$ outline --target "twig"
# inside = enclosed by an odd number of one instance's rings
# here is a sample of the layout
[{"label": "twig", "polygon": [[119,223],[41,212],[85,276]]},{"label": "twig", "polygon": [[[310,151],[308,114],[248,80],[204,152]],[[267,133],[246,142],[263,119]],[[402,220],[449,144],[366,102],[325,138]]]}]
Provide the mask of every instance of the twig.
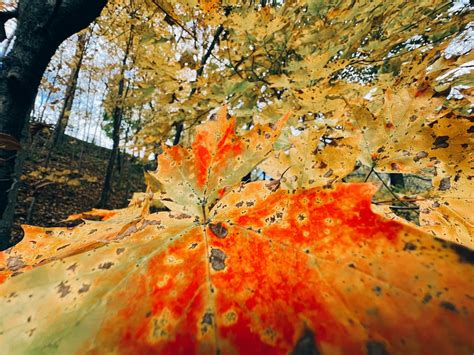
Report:
[{"label": "twig", "polygon": [[374,169],[373,171],[382,183],[386,189],[390,192],[391,195],[395,197],[396,200],[403,204],[403,205],[408,207],[408,205],[397,196],[393,191],[385,182],[378,173]]},{"label": "twig", "polygon": [[370,170],[364,181],[365,182],[367,182],[369,178],[374,171],[374,165],[372,165]]},{"label": "twig", "polygon": [[399,210],[415,210],[419,209],[419,206],[388,206],[389,208]]}]

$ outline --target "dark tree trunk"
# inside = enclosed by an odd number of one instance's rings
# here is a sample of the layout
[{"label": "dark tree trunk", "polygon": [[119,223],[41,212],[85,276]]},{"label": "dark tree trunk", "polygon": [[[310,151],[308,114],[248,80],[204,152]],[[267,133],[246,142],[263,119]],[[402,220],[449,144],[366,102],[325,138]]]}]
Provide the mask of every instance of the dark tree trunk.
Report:
[{"label": "dark tree trunk", "polygon": [[[10,135],[19,141],[24,140],[28,120],[42,76],[51,58],[60,44],[68,37],[88,26],[99,14],[108,0],[58,0],[54,1],[36,0],[20,0],[17,11],[18,26],[15,33],[16,37],[12,50],[1,60],[0,69],[0,132]],[[0,249],[4,249],[12,245],[11,234],[19,177],[21,170],[21,159],[17,159],[15,151],[0,150]]]},{"label": "dark tree trunk", "polygon": [[79,75],[87,45],[88,37],[86,33],[81,33],[79,36],[74,57],[76,62],[72,69],[68,80],[63,103],[56,126],[54,130],[45,165],[47,166],[51,157],[52,152],[57,145],[62,140],[69,121],[70,114],[73,104]]},{"label": "dark tree trunk", "polygon": [[130,32],[130,36],[126,47],[120,74],[120,80],[118,86],[118,96],[121,100],[114,107],[112,115],[113,121],[113,135],[112,133],[113,145],[109,159],[105,177],[100,199],[98,203],[98,208],[105,208],[107,205],[112,187],[112,181],[115,163],[116,162],[119,150],[120,136],[120,132],[123,115],[123,103],[125,84],[125,80],[124,76],[127,62],[133,41],[132,28]]},{"label": "dark tree trunk", "polygon": [[173,145],[175,146],[179,144],[184,126],[184,123],[181,121],[175,123],[175,127],[176,131],[175,136],[173,140]]}]

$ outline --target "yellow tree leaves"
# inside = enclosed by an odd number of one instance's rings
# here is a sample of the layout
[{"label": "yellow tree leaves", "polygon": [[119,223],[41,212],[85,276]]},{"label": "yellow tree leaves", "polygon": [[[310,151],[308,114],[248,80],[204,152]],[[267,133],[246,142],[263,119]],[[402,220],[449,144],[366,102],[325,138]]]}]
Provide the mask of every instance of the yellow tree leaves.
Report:
[{"label": "yellow tree leaves", "polygon": [[[281,189],[279,181],[260,181],[244,184],[239,180],[268,154],[286,119],[282,119],[277,126],[257,126],[241,137],[235,134],[234,120],[222,109],[217,116],[199,127],[191,148],[168,148],[160,158],[158,171],[154,175],[165,192],[161,198],[171,211],[147,214],[135,204],[103,221],[76,227],[68,236],[29,229],[25,242],[2,254],[6,262],[5,272],[17,272],[0,286],[3,307],[0,311],[0,341],[6,353],[85,353],[92,352],[125,353],[348,353],[445,353],[470,354],[474,345],[471,332],[474,319],[472,250],[438,240],[415,227],[382,218],[371,211],[372,184],[339,184],[332,188]],[[43,242],[41,249],[52,250],[63,243],[62,238],[74,244],[39,264],[33,261],[36,249],[30,241]],[[317,148],[321,132],[312,132],[309,142]]]}]

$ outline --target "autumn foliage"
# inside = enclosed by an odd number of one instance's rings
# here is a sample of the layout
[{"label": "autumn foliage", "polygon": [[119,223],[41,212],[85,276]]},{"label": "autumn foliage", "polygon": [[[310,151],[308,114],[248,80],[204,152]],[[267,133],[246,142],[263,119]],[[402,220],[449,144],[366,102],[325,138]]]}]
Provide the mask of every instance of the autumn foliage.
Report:
[{"label": "autumn foliage", "polygon": [[[2,294],[1,342],[8,353],[45,352],[67,353],[102,352],[133,353],[304,353],[314,351],[326,353],[469,353],[474,345],[471,329],[474,309],[470,295],[474,281],[471,252],[458,245],[434,238],[417,227],[382,217],[371,210],[371,197],[376,189],[372,184],[338,184],[333,187],[300,187],[285,190],[282,180],[241,183],[241,178],[273,152],[272,146],[289,117],[271,125],[255,127],[243,136],[235,135],[235,120],[222,109],[216,117],[199,127],[192,147],[166,148],[152,177],[161,183],[161,190],[137,196],[129,208],[109,213],[99,210],[89,213],[104,217],[104,221],[88,221],[74,229],[26,227],[25,241],[2,255]],[[171,211],[148,214],[148,206],[153,198],[159,198]]]},{"label": "autumn foliage", "polygon": [[[134,143],[148,152],[160,150],[156,171],[146,173],[147,192],[136,193],[127,208],[112,211],[94,210],[69,217],[84,222],[73,228],[44,228],[24,225],[24,241],[0,254],[0,346],[7,353],[238,354],[472,354],[474,317],[473,160],[472,90],[465,75],[452,76],[453,71],[472,60],[472,53],[446,55],[450,37],[468,26],[471,17],[462,12],[446,14],[446,4],[423,1],[409,3],[366,1],[291,1],[232,6],[215,1],[147,1],[133,12],[147,14],[158,6],[170,28],[159,36],[150,22],[130,25],[130,46],[138,48],[133,56],[138,73],[129,97],[107,98],[113,108],[119,101],[124,110],[139,107],[144,118]],[[169,38],[195,18],[196,32],[212,38],[215,59],[197,60],[189,45],[175,61],[178,44]],[[385,183],[382,174],[406,174],[429,181],[430,187],[418,195],[392,191]],[[181,145],[164,144],[179,124],[187,131]],[[394,208],[417,210],[417,223],[409,222],[393,214]],[[387,207],[374,197],[380,187],[391,193]],[[453,100],[447,95],[459,86],[463,97]],[[353,183],[353,172],[365,169],[367,175]],[[413,45],[413,37],[422,30],[424,38],[419,46]],[[257,181],[247,182],[245,177],[252,172],[260,174]],[[193,80],[182,79],[189,69],[197,73]]]}]

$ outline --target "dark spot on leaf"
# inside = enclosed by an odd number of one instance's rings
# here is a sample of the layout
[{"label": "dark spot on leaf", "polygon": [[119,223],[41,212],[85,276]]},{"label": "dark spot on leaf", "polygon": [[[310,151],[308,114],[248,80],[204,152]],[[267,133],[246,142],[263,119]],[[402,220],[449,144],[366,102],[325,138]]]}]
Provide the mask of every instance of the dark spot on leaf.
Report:
[{"label": "dark spot on leaf", "polygon": [[333,170],[331,169],[330,169],[322,176],[326,178],[327,178],[331,176],[333,174]]},{"label": "dark spot on leaf", "polygon": [[373,289],[374,293],[378,296],[381,295],[382,291],[381,287],[379,286],[375,286]]},{"label": "dark spot on leaf", "polygon": [[59,293],[61,298],[62,298],[68,295],[71,291],[71,286],[67,285],[67,281],[63,282],[62,282],[57,286],[58,290],[58,294]]},{"label": "dark spot on leaf", "polygon": [[213,314],[209,312],[206,312],[203,317],[201,323],[203,325],[212,325],[212,320]]},{"label": "dark spot on leaf", "polygon": [[99,265],[99,269],[108,269],[115,264],[112,262],[106,262],[104,263],[103,263]]},{"label": "dark spot on leaf", "polygon": [[432,298],[433,297],[429,294],[426,294],[423,298],[422,302],[423,304],[427,304]]},{"label": "dark spot on leaf", "polygon": [[451,188],[450,177],[446,177],[446,178],[441,179],[439,186],[439,190],[441,191],[445,191]]},{"label": "dark spot on leaf", "polygon": [[7,268],[12,271],[17,271],[24,267],[25,264],[24,263],[21,256],[11,256],[13,257],[8,257],[7,262]]},{"label": "dark spot on leaf", "polygon": [[474,126],[473,126],[469,127],[470,128],[466,131],[469,133],[474,133]]},{"label": "dark spot on leaf", "polygon": [[79,294],[87,292],[90,288],[90,284],[82,284],[81,288],[78,291]]},{"label": "dark spot on leaf", "polygon": [[410,242],[406,242],[408,243],[405,243],[403,250],[406,251],[413,251],[417,249],[416,245]]},{"label": "dark spot on leaf", "polygon": [[455,305],[450,302],[444,301],[440,303],[440,306],[452,312],[457,313],[457,310]]},{"label": "dark spot on leaf", "polygon": [[191,218],[191,216],[184,213],[181,213],[177,215],[170,214],[170,217],[176,219],[180,220],[183,219]]},{"label": "dark spot on leaf", "polygon": [[198,243],[194,242],[196,243],[192,243],[189,248],[190,249],[195,249],[197,247]]},{"label": "dark spot on leaf", "polygon": [[123,239],[136,232],[137,230],[136,226],[135,225],[131,225],[133,226],[128,227],[124,232],[118,235],[115,239],[119,240]]},{"label": "dark spot on leaf", "polygon": [[446,136],[437,136],[433,144],[434,148],[434,149],[443,148],[447,148],[449,145],[448,141],[450,137]]},{"label": "dark spot on leaf", "polygon": [[269,183],[265,185],[270,191],[274,192],[278,190],[280,186],[281,182],[279,178],[278,180],[274,180],[269,182]]},{"label": "dark spot on leaf", "polygon": [[217,237],[221,238],[225,238],[228,234],[228,232],[224,225],[220,222],[216,224],[211,223],[209,226],[211,230]]},{"label": "dark spot on leaf", "polygon": [[416,162],[428,156],[428,153],[424,151],[420,151],[422,152],[418,152],[413,159]]},{"label": "dark spot on leaf", "polygon": [[119,255],[125,251],[125,248],[119,248],[116,250],[116,254]]},{"label": "dark spot on leaf", "polygon": [[219,271],[224,269],[225,267],[225,260],[227,256],[226,255],[222,250],[213,248],[211,251],[210,262],[212,267],[215,271]]},{"label": "dark spot on leaf", "polygon": [[71,244],[66,244],[57,248],[57,251],[61,250],[69,246]]},{"label": "dark spot on leaf", "polygon": [[78,265],[76,264],[78,263],[74,263],[68,267],[67,270],[74,272],[75,272],[76,269]]},{"label": "dark spot on leaf", "polygon": [[352,263],[347,266],[351,268],[356,268],[356,266]]},{"label": "dark spot on leaf", "polygon": [[315,334],[306,326],[302,335],[299,339],[291,353],[293,355],[317,355],[321,354],[318,348],[316,343]]},{"label": "dark spot on leaf", "polygon": [[367,355],[388,355],[388,353],[386,349],[384,344],[381,342],[371,340],[366,343],[366,347]]}]

